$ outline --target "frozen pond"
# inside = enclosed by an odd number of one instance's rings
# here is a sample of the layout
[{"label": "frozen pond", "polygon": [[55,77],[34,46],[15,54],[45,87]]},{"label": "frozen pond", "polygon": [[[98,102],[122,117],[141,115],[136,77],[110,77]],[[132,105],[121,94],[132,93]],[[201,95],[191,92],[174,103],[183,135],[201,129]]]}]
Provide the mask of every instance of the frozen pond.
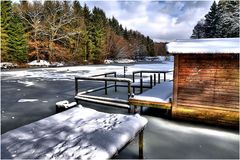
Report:
[{"label": "frozen pond", "polygon": [[[74,88],[74,76],[86,76],[108,72],[116,71],[119,75],[123,76],[123,65],[97,65],[55,68],[27,69],[15,71],[1,71],[1,132],[4,133],[8,131],[52,115],[56,113],[55,108],[55,103],[65,99],[73,102]],[[149,122],[145,131],[144,142],[144,152],[145,158],[156,159],[156,158],[173,159],[179,158],[188,159],[200,158],[209,159],[239,158],[239,135],[238,131],[186,122],[180,122],[169,119],[162,116],[161,111],[154,109],[150,109],[144,112],[144,116]],[[165,62],[167,63],[145,64],[128,64],[127,77],[131,77],[132,71],[145,70],[173,70],[173,62]],[[136,140],[125,149],[121,153],[117,158],[134,159],[138,158],[138,146]],[[86,107],[92,108],[100,111],[114,113],[122,113],[127,114],[127,110],[106,106],[87,103],[81,103]],[[102,84],[82,83],[84,88],[90,88]],[[167,75],[167,79],[172,79],[172,73]]]},{"label": "frozen pond", "polygon": [[[131,77],[133,71],[146,70],[173,70],[173,62],[163,62],[165,63],[137,64],[100,65],[78,66],[71,67],[49,68],[45,68],[27,69],[12,71],[5,71],[1,72],[1,88],[2,92],[1,109],[2,133],[43,118],[53,114],[55,114],[55,102],[65,99],[73,101],[74,91],[74,76],[87,76],[109,72],[116,71],[118,76],[123,76],[123,66],[127,65],[127,69],[126,76]],[[83,88],[90,88],[94,86],[99,84],[88,83],[84,83]],[[167,79],[172,79],[172,73],[167,74]]]}]

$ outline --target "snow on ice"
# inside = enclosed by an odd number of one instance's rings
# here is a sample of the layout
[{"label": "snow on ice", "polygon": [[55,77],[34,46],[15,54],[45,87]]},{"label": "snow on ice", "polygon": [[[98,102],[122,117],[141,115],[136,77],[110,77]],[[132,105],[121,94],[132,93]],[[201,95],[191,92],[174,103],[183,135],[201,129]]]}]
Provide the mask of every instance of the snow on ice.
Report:
[{"label": "snow on ice", "polygon": [[40,100],[37,99],[20,99],[17,101],[21,103],[26,102],[36,102]]},{"label": "snow on ice", "polygon": [[[62,80],[67,81],[73,81],[75,76],[89,76],[103,73],[116,71],[118,76],[119,75],[123,75],[124,74],[123,65],[122,66],[118,65],[90,65],[86,66],[76,66],[70,67],[50,68],[30,69],[26,70],[16,71],[9,71],[1,72],[2,79],[6,79],[9,77],[10,79],[14,79],[35,78],[43,78],[40,80],[43,81],[42,79],[46,79],[52,81]],[[127,70],[126,74],[128,75],[132,75],[132,72],[136,71],[145,70],[173,70],[173,62],[169,61],[164,62],[166,63],[145,64],[126,64],[127,68]],[[32,82],[26,81],[20,80],[22,81],[18,81],[18,83],[26,84],[26,86],[30,86],[35,84]],[[170,74],[167,74],[167,79],[172,79],[172,73],[168,73]]]}]

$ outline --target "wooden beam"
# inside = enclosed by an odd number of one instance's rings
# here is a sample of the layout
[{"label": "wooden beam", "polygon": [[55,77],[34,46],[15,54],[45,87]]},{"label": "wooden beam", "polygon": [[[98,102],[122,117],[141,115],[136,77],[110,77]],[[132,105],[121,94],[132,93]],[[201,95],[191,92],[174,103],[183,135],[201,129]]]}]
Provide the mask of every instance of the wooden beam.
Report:
[{"label": "wooden beam", "polygon": [[173,99],[172,106],[173,108],[177,106],[177,101],[178,87],[178,75],[179,61],[179,55],[174,55],[174,75],[173,80],[174,84],[173,87]]},{"label": "wooden beam", "polygon": [[139,134],[139,159],[143,159],[144,158],[143,154],[143,150],[144,146],[143,139],[144,130],[142,130]]}]

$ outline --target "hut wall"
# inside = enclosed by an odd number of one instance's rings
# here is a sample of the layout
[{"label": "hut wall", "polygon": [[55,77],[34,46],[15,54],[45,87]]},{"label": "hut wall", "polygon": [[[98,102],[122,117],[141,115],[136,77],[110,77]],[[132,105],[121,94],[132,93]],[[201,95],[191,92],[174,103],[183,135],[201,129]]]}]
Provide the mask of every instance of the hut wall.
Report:
[{"label": "hut wall", "polygon": [[173,95],[174,101],[172,111],[173,117],[205,121],[212,123],[218,123],[225,124],[238,125],[239,121],[239,54],[180,54],[175,56],[175,66],[174,97]]}]

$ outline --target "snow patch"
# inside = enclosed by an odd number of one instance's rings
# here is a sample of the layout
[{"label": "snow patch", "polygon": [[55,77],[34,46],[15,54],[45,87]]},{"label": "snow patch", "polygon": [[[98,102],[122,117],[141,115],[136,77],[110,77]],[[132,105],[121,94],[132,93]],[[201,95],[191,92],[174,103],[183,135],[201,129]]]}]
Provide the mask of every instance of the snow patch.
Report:
[{"label": "snow patch", "polygon": [[[37,78],[41,81],[47,80],[56,81],[62,80],[67,81],[74,81],[75,76],[89,76],[103,73],[116,71],[118,76],[119,75],[123,75],[124,73],[124,65],[92,65],[88,66],[79,66],[69,67],[51,68],[33,69],[18,71],[14,71],[0,72],[1,76],[7,76],[12,79],[29,78]],[[127,64],[127,70],[126,75],[132,75],[132,72],[136,71],[145,70],[149,71],[154,70],[173,70],[173,62],[167,61],[165,61],[163,65],[163,63],[147,64],[130,64],[132,65]],[[170,73],[168,74],[167,75],[167,79],[172,79],[172,74]],[[19,81],[22,82],[24,81]]]},{"label": "snow patch", "polygon": [[21,103],[26,102],[35,102],[40,100],[37,99],[20,99],[17,101]]},{"label": "snow patch", "polygon": [[28,65],[33,66],[48,66],[51,64],[47,61],[45,60],[41,60],[37,61],[39,60],[35,60],[29,63],[28,64]]},{"label": "snow patch", "polygon": [[135,61],[136,60],[128,59],[117,59],[119,60],[115,60],[114,62],[119,63],[134,63]]},{"label": "snow patch", "polygon": [[17,82],[21,84],[25,84],[26,87],[33,86],[35,84],[33,82],[27,81],[22,81],[18,80]]}]

